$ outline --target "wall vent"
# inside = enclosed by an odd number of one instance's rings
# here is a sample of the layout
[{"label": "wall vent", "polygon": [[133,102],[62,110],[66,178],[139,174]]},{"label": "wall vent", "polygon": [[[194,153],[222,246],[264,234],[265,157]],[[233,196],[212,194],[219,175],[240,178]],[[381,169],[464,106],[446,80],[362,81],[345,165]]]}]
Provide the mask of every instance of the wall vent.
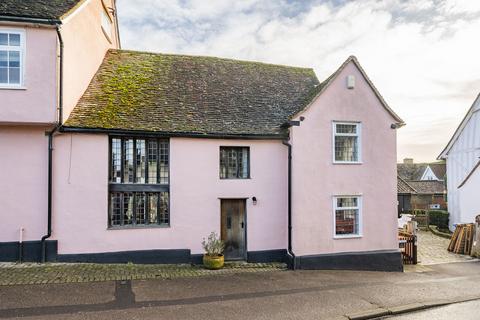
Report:
[{"label": "wall vent", "polygon": [[354,75],[351,75],[347,76],[347,88],[350,89],[354,89],[355,85],[355,77]]}]

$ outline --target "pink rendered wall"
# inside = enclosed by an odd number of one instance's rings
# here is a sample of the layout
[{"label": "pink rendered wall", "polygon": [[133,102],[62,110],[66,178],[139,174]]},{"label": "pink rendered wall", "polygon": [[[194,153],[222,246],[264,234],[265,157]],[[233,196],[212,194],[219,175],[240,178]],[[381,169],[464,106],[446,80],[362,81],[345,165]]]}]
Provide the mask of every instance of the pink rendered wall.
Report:
[{"label": "pink rendered wall", "polygon": [[[59,240],[58,246],[60,254],[75,253],[108,252],[131,250],[170,249],[191,249],[193,253],[202,253],[201,242],[211,231],[220,231],[220,198],[249,198],[256,196],[259,202],[254,207],[251,200],[247,200],[247,232],[248,250],[286,249],[286,224],[287,218],[286,203],[287,193],[286,182],[287,158],[286,147],[279,141],[256,141],[174,138],[170,139],[171,161],[171,226],[167,228],[147,228],[141,229],[107,230],[108,162],[108,135],[65,134],[55,138],[54,222],[53,220],[54,238]],[[243,180],[219,180],[219,149],[220,145],[250,146],[251,162],[251,179]]]},{"label": "pink rendered wall", "polygon": [[56,84],[57,80],[56,75],[56,58],[57,38],[55,29],[51,28],[38,28],[17,26],[13,27],[7,27],[0,24],[0,29],[6,28],[10,28],[14,30],[23,30],[25,34],[24,84],[20,89],[4,88],[0,86],[0,124],[12,122],[31,123],[43,124],[56,122]]},{"label": "pink rendered wall", "polygon": [[19,227],[25,227],[24,240],[38,240],[46,233],[47,195],[47,152],[48,140],[45,134],[45,128],[35,127],[18,127],[0,126],[0,167],[2,168],[0,178],[0,201],[1,205],[0,214],[0,242],[19,241]]},{"label": "pink rendered wall", "polygon": [[[61,31],[64,41],[64,103],[63,120],[65,121],[88,86],[90,82],[104,58],[106,51],[111,48],[116,48],[119,46],[115,31],[115,19],[113,19],[112,32],[110,39],[107,39],[101,27],[101,15],[104,8],[102,4],[102,0],[87,0],[86,3],[70,16],[66,17]],[[113,0],[104,0],[106,8],[112,7]]]},{"label": "pink rendered wall", "polygon": [[[396,207],[396,131],[389,127],[395,121],[382,106],[354,64],[350,62],[329,87],[313,103],[302,115],[305,119],[300,126],[292,128],[293,162],[293,248],[296,255],[304,255],[375,250],[398,249],[397,236]],[[363,238],[334,239],[333,218],[333,195],[356,195],[362,195],[363,203]],[[333,164],[332,143],[332,121],[360,121],[362,125],[362,164]],[[346,75],[354,75],[356,79],[356,87],[352,91],[346,88]]]}]

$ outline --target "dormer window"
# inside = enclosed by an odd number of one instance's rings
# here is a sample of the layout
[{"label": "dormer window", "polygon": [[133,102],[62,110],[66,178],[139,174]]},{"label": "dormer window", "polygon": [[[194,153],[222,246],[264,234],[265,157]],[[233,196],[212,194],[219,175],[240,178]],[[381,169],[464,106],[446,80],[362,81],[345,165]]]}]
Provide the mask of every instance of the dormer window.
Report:
[{"label": "dormer window", "polygon": [[106,9],[105,8],[102,12],[101,23],[102,29],[109,41],[111,39],[112,29],[112,21]]},{"label": "dormer window", "polygon": [[24,40],[24,31],[17,31],[6,29],[0,29],[0,87],[18,87],[23,85],[23,72]]}]

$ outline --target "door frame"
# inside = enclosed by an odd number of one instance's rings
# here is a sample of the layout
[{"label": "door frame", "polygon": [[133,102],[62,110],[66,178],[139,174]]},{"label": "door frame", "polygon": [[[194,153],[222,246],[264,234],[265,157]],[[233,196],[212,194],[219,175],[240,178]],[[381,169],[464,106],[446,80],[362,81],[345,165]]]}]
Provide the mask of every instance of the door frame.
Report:
[{"label": "door frame", "polygon": [[[244,235],[244,242],[245,248],[243,258],[243,260],[247,261],[248,254],[248,236],[247,238],[248,232],[247,233],[248,227],[248,222],[247,203],[248,197],[219,197],[218,199],[220,200],[219,207],[219,223],[220,237],[221,239],[222,221],[222,201],[225,200],[243,200],[245,205],[244,206],[244,218],[245,222]],[[240,259],[231,259],[228,261],[235,261]]]}]

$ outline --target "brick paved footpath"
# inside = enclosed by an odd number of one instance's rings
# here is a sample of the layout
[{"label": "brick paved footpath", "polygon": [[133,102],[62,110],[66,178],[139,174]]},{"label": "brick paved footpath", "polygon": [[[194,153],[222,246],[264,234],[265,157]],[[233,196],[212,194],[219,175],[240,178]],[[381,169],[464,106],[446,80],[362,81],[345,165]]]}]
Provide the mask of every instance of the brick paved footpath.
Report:
[{"label": "brick paved footpath", "polygon": [[286,265],[279,263],[270,263],[266,264],[258,263],[226,263],[225,268],[218,270],[209,270],[205,269],[201,266],[181,265],[152,265],[130,264],[70,264],[50,263],[44,264],[26,263],[22,264],[16,263],[4,263],[0,262],[0,286],[5,285],[36,284],[59,283],[86,282],[122,280],[153,279],[167,279],[231,274],[248,273],[269,272],[286,270]]}]

